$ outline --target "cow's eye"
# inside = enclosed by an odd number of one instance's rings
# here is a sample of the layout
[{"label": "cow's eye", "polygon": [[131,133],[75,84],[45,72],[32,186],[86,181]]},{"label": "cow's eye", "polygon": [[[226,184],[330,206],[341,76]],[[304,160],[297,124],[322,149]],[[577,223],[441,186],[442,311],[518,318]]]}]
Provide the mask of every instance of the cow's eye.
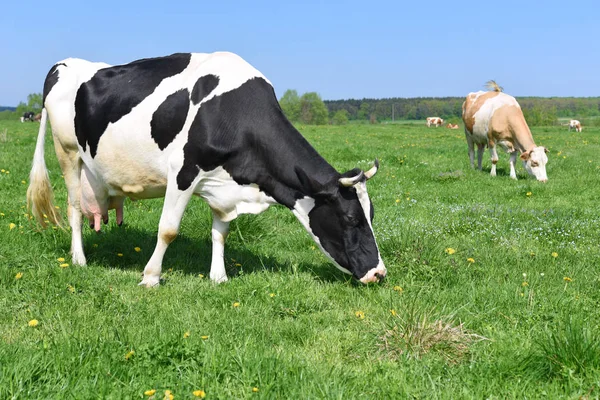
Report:
[{"label": "cow's eye", "polygon": [[532,161],[531,164],[532,167],[538,167],[539,165],[539,163],[534,161]]}]

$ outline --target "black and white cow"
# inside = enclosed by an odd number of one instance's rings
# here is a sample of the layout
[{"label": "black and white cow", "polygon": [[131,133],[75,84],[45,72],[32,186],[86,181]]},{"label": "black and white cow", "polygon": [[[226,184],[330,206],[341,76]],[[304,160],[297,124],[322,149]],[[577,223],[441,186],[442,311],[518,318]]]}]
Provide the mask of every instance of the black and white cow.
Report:
[{"label": "black and white cow", "polygon": [[366,173],[357,169],[341,174],[325,161],[284,116],[270,82],[257,70],[234,53],[220,52],[209,54],[179,53],[164,57],[143,59],[124,65],[114,66],[77,59],[67,59],[54,65],[45,79],[43,98],[44,108],[33,162],[28,198],[34,215],[43,225],[45,213],[52,222],[57,222],[44,157],[45,120],[50,119],[56,152],[68,190],[73,264],[86,264],[82,243],[82,200],[93,201],[103,216],[111,203],[118,204],[125,197],[136,199],[165,197],[154,253],[144,269],[142,285],[153,286],[159,283],[163,257],[168,246],[177,236],[184,209],[193,194],[207,201],[213,211],[211,279],[218,282],[227,280],[223,256],[229,222],[244,213],[258,214],[273,204],[282,204],[292,211],[324,252],[338,268],[364,283],[379,281],[387,274],[372,229],[373,207],[367,193],[366,181],[377,172],[378,163]]},{"label": "black and white cow", "polygon": [[33,122],[34,120],[35,114],[32,112],[24,112],[24,113],[20,120],[22,124],[25,121],[29,121]]}]

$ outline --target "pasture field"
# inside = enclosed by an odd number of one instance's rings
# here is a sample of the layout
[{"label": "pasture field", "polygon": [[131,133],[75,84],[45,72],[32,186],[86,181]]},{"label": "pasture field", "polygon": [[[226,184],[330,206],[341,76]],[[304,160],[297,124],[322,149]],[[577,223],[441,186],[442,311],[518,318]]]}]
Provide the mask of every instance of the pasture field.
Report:
[{"label": "pasture field", "polygon": [[[528,177],[521,164],[517,165],[518,182],[509,179],[508,155],[501,154],[496,178],[489,177],[489,152],[484,156],[484,173],[470,169],[465,138],[461,130],[399,124],[297,127],[336,169],[368,168],[376,157],[381,161],[380,171],[367,185],[375,208],[374,228],[389,275],[383,284],[362,286],[331,266],[290,211],[276,206],[257,216],[243,216],[233,222],[225,251],[229,282],[217,286],[209,281],[211,217],[207,205],[199,199],[192,200],[183,219],[181,234],[166,253],[162,285],[153,289],[138,287],[143,267],[153,251],[163,199],[126,203],[124,227],[116,227],[114,214],[100,235],[84,227],[84,242],[89,266],[71,266],[69,232],[53,229],[41,230],[27,215],[25,196],[38,124],[0,121],[0,139],[0,398],[38,399],[63,398],[163,398],[166,389],[177,399],[205,393],[207,399],[267,399],[516,398],[599,398],[600,388],[600,128],[588,127],[582,133],[568,132],[565,127],[533,128],[535,142],[550,149],[547,185]],[[64,214],[66,195],[49,133],[45,151],[57,202]]]}]

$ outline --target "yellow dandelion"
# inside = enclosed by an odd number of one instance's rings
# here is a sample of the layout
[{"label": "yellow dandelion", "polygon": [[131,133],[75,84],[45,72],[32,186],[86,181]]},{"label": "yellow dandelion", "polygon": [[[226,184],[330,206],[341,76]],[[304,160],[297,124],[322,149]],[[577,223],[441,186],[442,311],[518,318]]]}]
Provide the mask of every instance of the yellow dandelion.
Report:
[{"label": "yellow dandelion", "polygon": [[524,293],[520,293],[520,296],[523,297],[524,297]]},{"label": "yellow dandelion", "polygon": [[365,315],[363,311],[357,311],[356,310],[355,315],[358,319],[362,319],[361,320],[365,318]]},{"label": "yellow dandelion", "polygon": [[240,303],[238,302],[234,302],[233,305],[233,307],[239,307],[240,305]]},{"label": "yellow dandelion", "polygon": [[522,281],[522,286],[524,287],[528,286],[528,282],[524,281],[523,283]]},{"label": "yellow dandelion", "polygon": [[0,216],[5,216],[5,214],[1,212],[0,211]]},{"label": "yellow dandelion", "polygon": [[396,199],[395,202],[398,203],[400,202],[400,199]]},{"label": "yellow dandelion", "polygon": [[257,387],[253,387],[252,390],[252,392],[257,393],[259,390],[259,388]]},{"label": "yellow dandelion", "polygon": [[206,394],[204,390],[196,390],[192,392],[194,396],[202,399],[206,397]]},{"label": "yellow dandelion", "polygon": [[119,257],[122,257],[123,255],[123,253],[117,253],[118,258]]},{"label": "yellow dandelion", "polygon": [[270,297],[272,298],[276,296],[275,293],[270,293],[269,296]]},{"label": "yellow dandelion", "polygon": [[60,209],[60,207],[59,206],[55,206],[55,209]]},{"label": "yellow dandelion", "polygon": [[198,274],[198,276],[200,279],[204,278],[204,275],[202,274]]},{"label": "yellow dandelion", "polygon": [[24,180],[21,181],[22,184],[26,184],[26,181]]},{"label": "yellow dandelion", "polygon": [[59,265],[61,268],[65,268],[69,266],[69,264],[67,263],[62,263]]},{"label": "yellow dandelion", "polygon": [[536,255],[535,252],[530,252],[530,256],[534,257]]},{"label": "yellow dandelion", "polygon": [[237,267],[241,267],[242,265],[239,263],[235,263],[236,268]]},{"label": "yellow dandelion", "polygon": [[551,255],[553,258],[557,258],[558,257],[558,253],[556,252],[552,252]]},{"label": "yellow dandelion", "polygon": [[9,230],[11,230],[15,228],[16,226],[16,224],[12,223],[10,223],[9,226]]},{"label": "yellow dandelion", "polygon": [[456,250],[452,248],[446,248],[445,251],[447,254],[451,255],[457,252],[456,251]]},{"label": "yellow dandelion", "polygon": [[390,312],[392,316],[396,316],[397,314],[397,312],[393,309],[391,309]]},{"label": "yellow dandelion", "polygon": [[202,340],[207,340],[209,337],[209,335],[204,335],[202,336],[201,337]]},{"label": "yellow dandelion", "polygon": [[467,258],[467,262],[470,263],[475,263],[475,262],[474,258]]},{"label": "yellow dandelion", "polygon": [[400,286],[395,286],[394,285],[393,290],[398,292],[399,293],[403,292],[403,288]]},{"label": "yellow dandelion", "polygon": [[136,252],[141,252],[141,248],[139,247],[135,247],[134,250]]},{"label": "yellow dandelion", "polygon": [[532,192],[528,192],[527,191],[526,196],[532,196]]},{"label": "yellow dandelion", "polygon": [[174,396],[170,390],[165,390],[164,395],[164,400],[173,400],[174,398]]},{"label": "yellow dandelion", "polygon": [[572,280],[572,278],[566,276],[562,279],[566,282],[571,282]]},{"label": "yellow dandelion", "polygon": [[35,327],[39,325],[39,321],[37,319],[33,319],[29,321],[28,324],[29,327]]},{"label": "yellow dandelion", "polygon": [[156,390],[155,389],[152,389],[144,391],[144,395],[147,396],[151,396],[155,394],[156,392]]},{"label": "yellow dandelion", "polygon": [[61,257],[57,258],[57,261],[63,263],[61,262],[65,262],[65,258]]},{"label": "yellow dandelion", "polygon": [[5,169],[1,169],[0,172],[4,173],[5,171]]},{"label": "yellow dandelion", "polygon": [[10,171],[8,170],[5,171],[6,174],[10,174]]},{"label": "yellow dandelion", "polygon": [[18,272],[15,276],[15,279],[18,280],[22,278],[23,277],[23,273],[22,272]]},{"label": "yellow dandelion", "polygon": [[191,331],[186,331],[183,335],[183,337],[184,339],[189,337],[191,333],[189,332]]},{"label": "yellow dandelion", "polygon": [[67,284],[67,290],[72,293],[76,292],[75,291],[75,287],[73,287],[73,286],[69,284],[68,286]]},{"label": "yellow dandelion", "polygon": [[135,353],[135,351],[134,350],[130,350],[129,352],[125,354],[124,358],[126,359],[124,360],[129,360]]}]

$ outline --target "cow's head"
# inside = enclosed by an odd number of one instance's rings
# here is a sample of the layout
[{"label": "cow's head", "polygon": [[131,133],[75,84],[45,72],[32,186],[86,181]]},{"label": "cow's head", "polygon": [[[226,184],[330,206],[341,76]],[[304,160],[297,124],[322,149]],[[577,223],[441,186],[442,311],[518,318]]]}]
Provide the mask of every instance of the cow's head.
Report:
[{"label": "cow's head", "polygon": [[534,177],[539,181],[543,182],[547,182],[546,165],[548,161],[548,158],[546,154],[548,151],[545,147],[538,146],[521,154],[521,158],[523,162],[524,167],[529,174]]},{"label": "cow's head", "polygon": [[295,212],[324,252],[334,263],[341,270],[352,275],[357,279],[364,283],[381,281],[385,276],[387,271],[381,259],[372,226],[372,222],[374,215],[374,209],[367,192],[366,181],[376,174],[378,167],[377,159],[374,166],[368,171],[364,172],[358,169],[349,171],[327,182],[322,183],[298,170],[296,170],[304,188],[310,188],[311,196],[302,200],[304,204],[299,207],[295,207]]}]

